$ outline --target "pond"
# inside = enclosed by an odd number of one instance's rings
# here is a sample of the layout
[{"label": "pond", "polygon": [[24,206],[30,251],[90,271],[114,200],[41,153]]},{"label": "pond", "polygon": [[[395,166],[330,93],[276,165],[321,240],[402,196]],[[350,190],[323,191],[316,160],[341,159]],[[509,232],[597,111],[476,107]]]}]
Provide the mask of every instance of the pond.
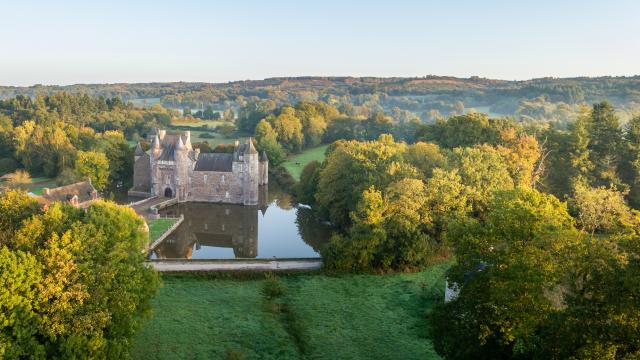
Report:
[{"label": "pond", "polygon": [[265,185],[259,206],[255,206],[209,203],[180,203],[159,211],[161,216],[178,217],[183,214],[185,219],[179,227],[151,252],[150,259],[218,259],[251,258],[263,259],[274,258],[307,258],[320,257],[319,252],[322,246],[327,243],[332,231],[331,227],[317,219],[309,208],[292,204],[291,195],[274,188],[267,190]]}]

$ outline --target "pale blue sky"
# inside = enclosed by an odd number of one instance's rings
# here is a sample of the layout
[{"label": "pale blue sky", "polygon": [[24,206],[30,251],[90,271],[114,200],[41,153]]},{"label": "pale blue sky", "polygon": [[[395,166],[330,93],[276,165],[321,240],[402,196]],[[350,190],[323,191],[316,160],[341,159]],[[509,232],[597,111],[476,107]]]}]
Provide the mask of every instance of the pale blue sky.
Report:
[{"label": "pale blue sky", "polygon": [[524,79],[547,76],[559,77],[640,74],[640,0],[572,0],[503,1],[493,0],[410,1],[406,0],[372,1],[325,0],[321,1],[209,1],[187,0],[180,1],[0,0],[1,17],[0,24],[0,85],[15,85],[171,81],[196,81],[217,82],[271,77],[308,75],[397,76],[449,75],[465,77],[474,75],[504,79]]}]

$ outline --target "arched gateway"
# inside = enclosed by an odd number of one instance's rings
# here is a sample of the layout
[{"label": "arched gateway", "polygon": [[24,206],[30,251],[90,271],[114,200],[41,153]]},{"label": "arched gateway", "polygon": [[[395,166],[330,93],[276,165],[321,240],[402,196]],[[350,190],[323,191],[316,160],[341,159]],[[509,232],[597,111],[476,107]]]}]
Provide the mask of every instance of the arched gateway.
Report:
[{"label": "arched gateway", "polygon": [[169,198],[173,197],[173,193],[171,189],[172,188],[167,187],[164,192],[164,196]]}]

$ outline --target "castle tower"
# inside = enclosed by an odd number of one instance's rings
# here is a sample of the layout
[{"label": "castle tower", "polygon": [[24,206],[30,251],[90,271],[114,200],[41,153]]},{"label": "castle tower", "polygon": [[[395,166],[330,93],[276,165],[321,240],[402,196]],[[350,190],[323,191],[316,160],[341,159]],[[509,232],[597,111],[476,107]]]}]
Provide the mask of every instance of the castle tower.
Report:
[{"label": "castle tower", "polygon": [[158,160],[162,152],[159,139],[156,134],[153,138],[151,146],[150,157],[151,183],[151,194],[155,196],[160,194],[158,188],[161,180],[159,179]]},{"label": "castle tower", "polygon": [[261,156],[260,155],[259,170],[259,177],[258,184],[261,185],[267,185],[268,183],[268,167],[269,163],[267,155],[265,151],[263,149]]},{"label": "castle tower", "polygon": [[188,193],[190,161],[188,155],[189,150],[182,140],[182,136],[179,134],[177,144],[176,144],[174,156],[175,166],[176,171],[175,172],[176,192],[175,196],[178,198],[178,201],[186,201]]},{"label": "castle tower", "polygon": [[138,161],[139,158],[145,154],[145,153],[142,148],[140,142],[138,142],[135,150],[134,157],[134,161]]},{"label": "castle tower", "polygon": [[243,156],[244,167],[246,170],[243,179],[243,199],[245,205],[257,205],[258,201],[259,167],[258,153],[254,146],[251,138],[249,138],[247,142]]}]

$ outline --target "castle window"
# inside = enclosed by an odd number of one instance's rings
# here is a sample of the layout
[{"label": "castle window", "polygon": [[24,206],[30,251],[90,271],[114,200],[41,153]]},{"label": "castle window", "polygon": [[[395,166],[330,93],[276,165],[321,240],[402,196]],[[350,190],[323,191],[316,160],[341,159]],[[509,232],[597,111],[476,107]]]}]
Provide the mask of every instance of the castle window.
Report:
[{"label": "castle window", "polygon": [[227,190],[225,193],[225,197],[228,198],[229,198],[229,193]]},{"label": "castle window", "polygon": [[221,180],[222,183],[226,182],[225,181],[225,175],[222,175]]},{"label": "castle window", "polygon": [[207,183],[207,175],[204,175],[204,180],[203,180],[206,185]]}]

